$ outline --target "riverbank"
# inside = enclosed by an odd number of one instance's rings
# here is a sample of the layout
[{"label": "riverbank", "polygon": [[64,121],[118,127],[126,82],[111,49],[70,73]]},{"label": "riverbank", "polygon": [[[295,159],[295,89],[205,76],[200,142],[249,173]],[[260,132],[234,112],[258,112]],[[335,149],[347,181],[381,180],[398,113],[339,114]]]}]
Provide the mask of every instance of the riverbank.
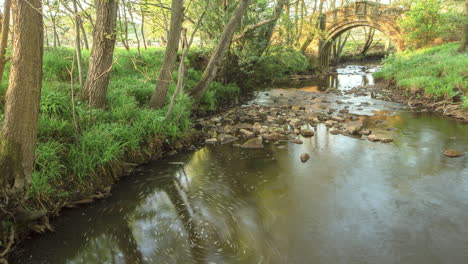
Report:
[{"label": "riverbank", "polygon": [[461,53],[457,51],[459,43],[451,43],[440,46],[412,51],[408,51],[390,56],[383,61],[382,69],[373,75],[379,80],[375,90],[380,92],[389,100],[395,101],[407,104],[413,107],[424,109],[424,111],[431,111],[463,120],[468,120],[468,58],[466,53]]},{"label": "riverbank", "polygon": [[[30,192],[25,203],[25,209],[17,212],[1,212],[0,217],[0,259],[6,256],[15,243],[30,232],[43,233],[54,229],[49,223],[49,217],[56,217],[62,208],[86,204],[108,196],[113,185],[122,177],[129,174],[139,165],[186,150],[196,150],[196,145],[203,142],[201,134],[192,128],[192,119],[197,116],[207,116],[217,113],[230,106],[239,104],[248,98],[249,86],[243,90],[235,83],[224,84],[214,81],[194,112],[190,100],[186,95],[175,103],[173,115],[166,119],[167,107],[159,110],[148,109],[147,104],[156,84],[156,79],[164,54],[164,49],[154,48],[143,51],[138,55],[136,51],[116,50],[107,97],[107,106],[103,109],[94,109],[74,98],[79,91],[77,68],[72,67],[73,49],[62,48],[47,50],[44,55],[44,81],[41,99],[38,142]],[[186,83],[186,89],[191,89],[201,77],[201,71],[192,66],[203,67],[195,60],[200,57],[196,55],[188,63],[189,68]],[[0,125],[3,118],[3,110],[4,96],[8,79],[9,65],[7,65],[3,86],[0,87]],[[176,87],[172,83],[168,92],[168,101]],[[88,61],[89,51],[83,51],[84,61]],[[84,64],[84,73],[88,65]]]}]

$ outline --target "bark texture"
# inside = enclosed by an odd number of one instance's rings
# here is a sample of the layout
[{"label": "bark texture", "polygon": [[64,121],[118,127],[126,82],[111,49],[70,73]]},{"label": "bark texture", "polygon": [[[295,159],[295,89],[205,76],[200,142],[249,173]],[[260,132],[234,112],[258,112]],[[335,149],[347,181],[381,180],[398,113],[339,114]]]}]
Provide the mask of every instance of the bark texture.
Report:
[{"label": "bark texture", "polygon": [[5,0],[4,3],[3,18],[2,25],[2,29],[0,43],[0,85],[2,84],[4,68],[5,68],[6,58],[6,51],[8,42],[9,30],[10,20],[10,16],[11,0]]},{"label": "bark texture", "polygon": [[170,27],[167,45],[164,59],[159,75],[155,90],[151,97],[149,107],[155,109],[159,109],[163,107],[166,100],[167,91],[172,79],[172,73],[177,57],[177,52],[179,44],[181,34],[183,18],[183,13],[184,9],[183,4],[183,0],[172,0],[171,14]]},{"label": "bark texture", "polygon": [[465,21],[463,29],[462,37],[462,41],[460,46],[459,49],[460,52],[464,52],[466,51],[466,47],[468,43],[468,0],[466,0],[465,3],[465,8],[464,17]]},{"label": "bark texture", "polygon": [[195,101],[199,101],[202,98],[209,86],[216,76],[220,64],[223,59],[226,52],[236,31],[239,27],[241,23],[243,16],[247,10],[250,2],[250,0],[241,0],[238,6],[233,13],[229,21],[225,27],[218,42],[218,44],[214,51],[206,68],[200,80],[190,93],[190,95]]},{"label": "bark texture", "polygon": [[16,206],[22,202],[30,185],[33,166],[35,146],[36,147],[40,97],[42,84],[43,32],[43,21],[41,13],[41,0],[12,0],[13,23],[14,27],[12,57],[8,90],[6,94],[5,117],[0,138],[0,206],[5,204],[9,207]]},{"label": "bark texture", "polygon": [[93,45],[90,57],[87,79],[80,94],[80,99],[88,100],[91,106],[100,108],[104,106],[106,102],[107,87],[108,87],[110,76],[110,71],[112,66],[114,49],[116,40],[116,22],[118,6],[118,0],[96,0],[96,22],[93,34]]}]

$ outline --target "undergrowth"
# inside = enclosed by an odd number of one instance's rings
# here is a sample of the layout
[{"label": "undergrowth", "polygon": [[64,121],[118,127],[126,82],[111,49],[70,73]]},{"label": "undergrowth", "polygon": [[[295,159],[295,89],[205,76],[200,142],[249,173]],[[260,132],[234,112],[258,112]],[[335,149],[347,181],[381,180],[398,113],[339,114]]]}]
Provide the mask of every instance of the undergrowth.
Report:
[{"label": "undergrowth", "polygon": [[[71,194],[67,192],[72,184],[74,190],[83,189],[98,178],[98,168],[117,161],[122,161],[128,153],[156,138],[175,140],[185,134],[190,128],[191,101],[186,95],[177,101],[172,115],[168,121],[164,121],[167,109],[155,110],[148,109],[147,105],[152,94],[164,55],[164,49],[154,48],[142,52],[139,58],[135,51],[116,49],[114,58],[116,62],[113,66],[107,97],[106,109],[89,109],[88,104],[72,99],[72,93],[76,95],[79,91],[78,82],[78,74],[76,66],[73,73],[74,88],[72,92],[69,71],[73,60],[73,50],[65,48],[47,50],[44,55],[44,73],[40,109],[38,141],[30,194],[30,198],[56,201]],[[241,93],[236,84],[223,85],[214,82],[200,105],[209,110],[214,111],[227,100],[233,100]],[[0,125],[3,118],[4,98],[7,82],[9,65],[6,66],[4,83],[0,88]],[[195,85],[202,74],[190,68],[187,80],[187,90]],[[89,61],[89,51],[83,51],[83,62]],[[172,83],[168,95],[168,101],[176,87]],[[88,66],[85,62],[84,69],[85,74]],[[75,119],[73,113],[73,103],[75,107]],[[174,81],[178,77],[174,74]]]},{"label": "undergrowth", "polygon": [[410,90],[420,90],[424,91],[425,96],[438,99],[442,99],[461,98],[465,107],[468,107],[468,55],[457,51],[459,43],[452,43],[444,45],[412,51],[408,51],[390,56],[385,59],[381,70],[373,75],[377,78],[382,78],[388,80],[394,80],[398,87]]}]

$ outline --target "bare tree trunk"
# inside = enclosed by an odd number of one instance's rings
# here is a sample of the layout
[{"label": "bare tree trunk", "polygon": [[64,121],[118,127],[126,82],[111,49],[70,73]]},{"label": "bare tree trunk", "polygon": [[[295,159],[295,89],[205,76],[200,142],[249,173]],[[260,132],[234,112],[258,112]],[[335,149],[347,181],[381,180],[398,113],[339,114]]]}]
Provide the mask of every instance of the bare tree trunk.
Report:
[{"label": "bare tree trunk", "polygon": [[87,35],[85,29],[83,25],[83,21],[84,20],[80,19],[80,25],[79,25],[83,36],[83,40],[85,47],[86,50],[89,50],[89,43]]},{"label": "bare tree trunk", "polygon": [[11,0],[5,0],[4,3],[3,19],[2,24],[2,30],[0,42],[0,86],[1,86],[3,78],[3,74],[6,62],[6,51],[8,43],[9,32],[10,18],[10,14]]},{"label": "bare tree trunk", "polygon": [[41,0],[12,0],[13,23],[14,27],[13,44],[9,85],[6,95],[5,116],[0,139],[0,203],[9,206],[18,206],[25,198],[31,182],[31,177],[33,169],[34,153],[36,147],[40,97],[42,84],[43,28],[43,21],[41,13]]},{"label": "bare tree trunk", "polygon": [[238,7],[236,8],[227,24],[224,29],[212,56],[211,57],[207,67],[204,72],[200,80],[190,93],[191,96],[197,101],[198,101],[202,98],[209,86],[216,76],[219,66],[219,65],[223,59],[236,30],[238,29],[241,23],[243,16],[247,10],[250,2],[250,0],[241,0]]},{"label": "bare tree trunk", "polygon": [[127,51],[129,50],[129,45],[128,47],[127,39],[125,39],[124,32],[124,28],[122,22],[122,18],[120,8],[118,11],[119,28],[121,30],[119,30],[121,41]]},{"label": "bare tree trunk", "polygon": [[264,34],[262,38],[264,42],[264,43],[259,49],[258,55],[261,57],[270,44],[272,36],[273,36],[274,29],[276,25],[277,20],[280,18],[284,8],[286,1],[287,0],[277,0],[276,3],[273,16],[276,20],[268,24]]},{"label": "bare tree trunk", "polygon": [[140,5],[141,17],[141,34],[144,47],[145,50],[147,50],[147,46],[144,30],[145,19],[143,7],[141,6]]},{"label": "bare tree trunk", "polygon": [[138,33],[135,22],[134,21],[131,7],[129,4],[129,10],[130,22],[132,25],[133,29],[136,39],[137,43],[138,57],[141,57],[140,46],[140,40],[138,34]]},{"label": "bare tree trunk", "polygon": [[[300,51],[300,52],[304,54],[310,44],[314,40],[315,36],[315,34],[314,33],[310,33],[308,37],[306,39],[301,46]],[[317,5],[317,1],[320,1],[319,6],[319,15],[317,19],[316,26],[316,28],[320,28],[320,23],[323,10],[323,5],[325,1],[326,0],[317,0],[315,1],[314,12],[315,12]]]},{"label": "bare tree trunk", "polygon": [[465,21],[463,29],[462,38],[462,42],[459,48],[460,53],[461,52],[465,52],[468,41],[468,0],[466,0],[465,3],[465,11],[464,13]]},{"label": "bare tree trunk", "polygon": [[366,40],[363,47],[361,51],[361,55],[365,56],[369,50],[372,46],[373,40],[374,40],[375,30],[374,28],[370,28],[368,33],[364,27],[365,32]]},{"label": "bare tree trunk", "polygon": [[178,48],[181,34],[184,8],[183,5],[184,4],[183,0],[173,0],[172,3],[171,12],[170,31],[168,41],[166,48],[164,60],[160,71],[157,83],[155,90],[150,100],[149,106],[150,108],[159,109],[163,107],[166,99],[167,91],[172,79],[172,72],[176,61]]},{"label": "bare tree trunk", "polygon": [[75,29],[76,33],[75,44],[75,50],[77,58],[77,64],[79,80],[79,84],[82,88],[83,84],[83,70],[82,68],[83,62],[82,62],[81,45],[80,30],[81,18],[78,13],[77,3],[77,0],[73,0],[73,10],[75,18]]},{"label": "bare tree trunk", "polygon": [[96,0],[96,21],[93,36],[93,45],[91,53],[86,83],[80,93],[80,98],[88,100],[91,106],[98,107],[104,107],[106,100],[107,89],[109,82],[114,50],[116,39],[116,30],[115,32],[118,4],[118,0]]}]

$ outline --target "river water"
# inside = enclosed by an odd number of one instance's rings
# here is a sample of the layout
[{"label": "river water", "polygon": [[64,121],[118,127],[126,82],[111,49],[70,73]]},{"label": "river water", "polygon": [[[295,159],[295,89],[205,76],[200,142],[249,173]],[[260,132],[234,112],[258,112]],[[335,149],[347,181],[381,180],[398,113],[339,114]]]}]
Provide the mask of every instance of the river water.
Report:
[{"label": "river water", "polygon": [[[383,144],[329,133],[325,125],[317,125],[313,138],[303,138],[303,145],[288,143],[285,149],[279,149],[272,144],[258,150],[241,149],[228,145],[207,146],[193,153],[182,154],[141,167],[137,173],[122,180],[114,190],[110,198],[82,208],[63,211],[58,219],[53,222],[55,232],[27,239],[15,252],[11,263],[57,264],[146,263],[299,263],[360,263],[439,263],[456,264],[468,263],[468,157],[450,158],[441,155],[446,148],[468,152],[468,125],[427,113],[413,112],[401,106],[366,97],[358,98],[348,94],[348,101],[369,101],[374,109],[364,109],[369,119],[379,119],[391,128],[395,141],[391,144]],[[372,72],[379,69],[374,66],[353,65],[339,68],[336,75],[309,81],[292,82],[287,89],[270,89],[260,93],[254,102],[260,104],[275,104],[277,100],[270,100],[275,93],[320,93],[329,89],[345,90],[373,83]],[[305,151],[312,157],[308,162],[302,163],[298,158]]]}]

